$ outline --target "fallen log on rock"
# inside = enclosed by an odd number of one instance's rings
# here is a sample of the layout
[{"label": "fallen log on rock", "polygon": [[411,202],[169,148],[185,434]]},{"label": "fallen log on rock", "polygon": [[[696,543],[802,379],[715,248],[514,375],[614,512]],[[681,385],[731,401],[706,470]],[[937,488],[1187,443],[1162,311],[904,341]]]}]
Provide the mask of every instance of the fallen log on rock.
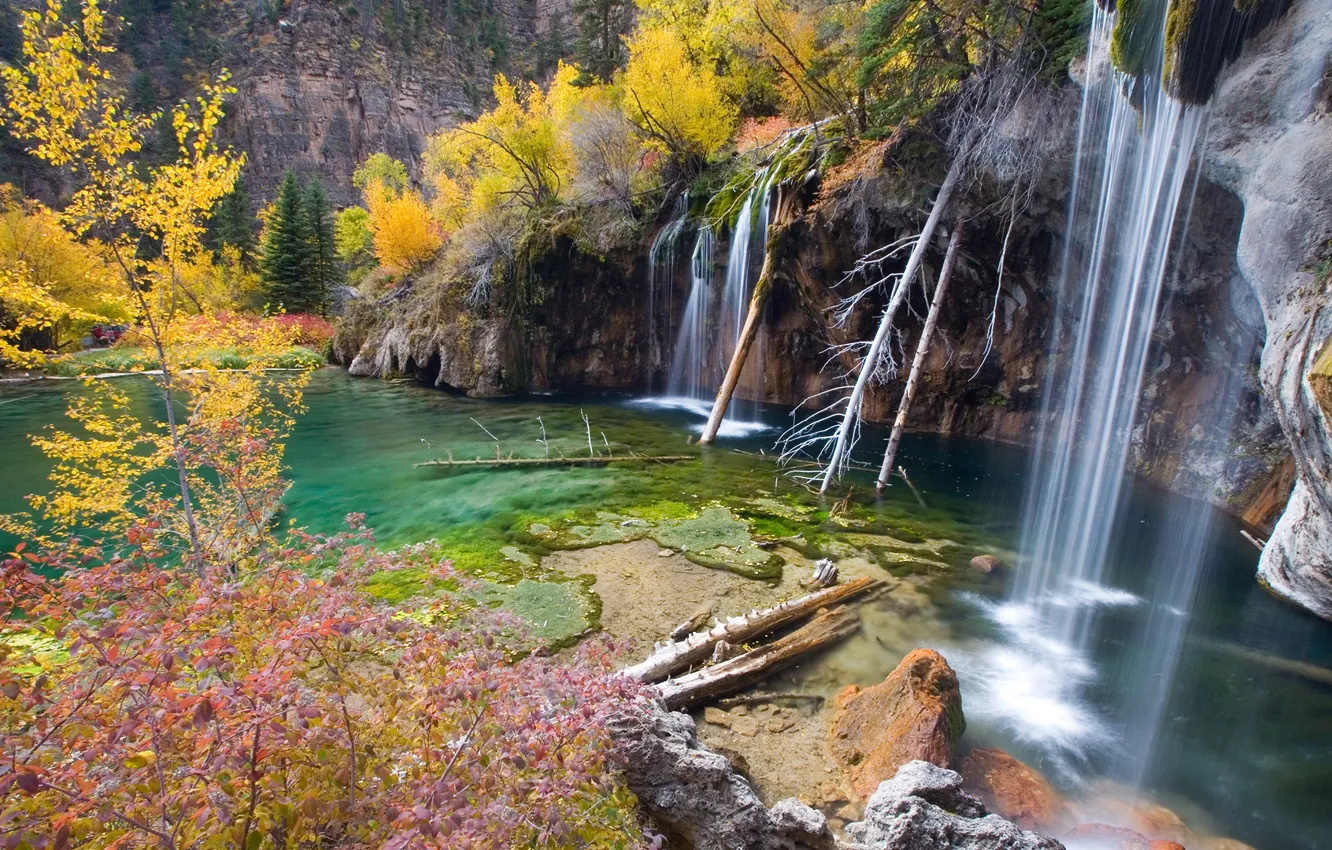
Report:
[{"label": "fallen log on rock", "polygon": [[719,622],[709,631],[694,633],[679,641],[660,644],[647,659],[624,670],[625,674],[645,683],[657,682],[709,659],[716,644],[721,641],[739,645],[786,625],[792,624],[812,615],[820,609],[835,605],[852,597],[883,585],[881,581],[868,577],[861,577],[780,604],[774,607]]},{"label": "fallen log on rock", "polygon": [[736,692],[807,654],[841,640],[860,628],[860,615],[851,608],[838,608],[821,614],[809,623],[792,633],[741,655],[679,678],[668,680],[657,687],[666,705],[673,710],[684,710],[703,702]]}]

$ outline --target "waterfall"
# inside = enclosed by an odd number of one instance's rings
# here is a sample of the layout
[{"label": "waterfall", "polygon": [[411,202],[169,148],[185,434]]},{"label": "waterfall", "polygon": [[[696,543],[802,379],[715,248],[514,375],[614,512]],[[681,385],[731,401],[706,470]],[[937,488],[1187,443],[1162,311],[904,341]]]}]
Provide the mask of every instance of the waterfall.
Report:
[{"label": "waterfall", "polygon": [[713,271],[712,254],[713,250],[711,228],[705,224],[699,228],[690,259],[690,290],[680,325],[669,374],[668,395],[674,398],[700,399],[705,391],[704,365],[708,354],[709,318]]},{"label": "waterfall", "polygon": [[665,362],[666,341],[662,338],[674,325],[674,308],[673,287],[677,266],[679,241],[688,222],[689,196],[687,191],[677,197],[668,223],[659,231],[651,244],[648,254],[648,296],[647,303],[648,335],[648,361],[650,374],[654,374]]},{"label": "waterfall", "polygon": [[[1163,514],[1168,525],[1147,554],[1150,579],[1144,596],[1108,585],[1107,555],[1120,541],[1112,539],[1126,498],[1127,468],[1149,349],[1171,263],[1171,242],[1180,221],[1187,222],[1196,179],[1188,166],[1206,130],[1207,108],[1181,105],[1163,93],[1159,73],[1166,4],[1157,4],[1156,72],[1132,78],[1112,68],[1109,47],[1116,16],[1097,7],[1092,23],[1062,261],[1057,282],[1054,328],[1049,341],[1049,369],[1021,530],[1020,567],[1008,602],[987,609],[1008,640],[974,663],[987,719],[1006,725],[1056,767],[1077,775],[1089,757],[1127,782],[1142,784],[1165,711],[1213,513],[1208,505],[1178,499]],[[1107,645],[1097,637],[1129,644],[1113,689],[1128,696],[1120,706],[1105,706],[1103,680],[1109,672],[1095,664],[1091,651]],[[1218,394],[1213,426],[1229,431],[1232,387]]]},{"label": "waterfall", "polygon": [[[705,414],[733,354],[747,314],[750,297],[762,265],[774,191],[792,157],[808,153],[812,142],[812,127],[790,131],[778,144],[769,161],[751,175],[730,232],[730,240],[720,293],[713,290],[713,230],[707,226],[700,228],[691,259],[691,289],[677,334],[668,381],[668,396],[680,401],[691,399],[699,404],[695,407]],[[741,385],[747,389],[746,395],[756,399],[762,392],[761,337],[753,360],[745,366]],[[725,209],[716,218],[728,219]],[[732,401],[732,415],[737,408],[737,401]]]}]

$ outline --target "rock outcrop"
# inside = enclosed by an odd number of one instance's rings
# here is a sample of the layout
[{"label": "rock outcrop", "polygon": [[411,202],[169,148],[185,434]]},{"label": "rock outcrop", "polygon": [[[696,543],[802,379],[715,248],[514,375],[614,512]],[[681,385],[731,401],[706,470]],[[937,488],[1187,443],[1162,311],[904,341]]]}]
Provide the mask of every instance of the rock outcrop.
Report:
[{"label": "rock outcrop", "polygon": [[1239,271],[1258,297],[1267,331],[1260,376],[1265,393],[1288,439],[1295,461],[1296,481],[1288,503],[1269,540],[1259,565],[1259,576],[1275,592],[1326,618],[1332,618],[1332,430],[1307,377],[1332,329],[1326,278],[1318,279],[1317,264],[1328,256],[1332,229],[1332,120],[1327,113],[1332,87],[1332,0],[1296,0],[1286,16],[1249,42],[1214,97],[1208,138],[1202,157],[1203,176],[1235,193],[1243,203],[1243,217],[1237,252]]},{"label": "rock outcrop", "polygon": [[977,795],[990,810],[1026,829],[1053,829],[1063,810],[1064,802],[1062,798],[1039,772],[1000,749],[974,748],[963,760],[960,768],[967,790]]},{"label": "rock outcrop", "polygon": [[737,772],[725,757],[700,745],[693,720],[686,714],[668,711],[661,703],[654,703],[645,717],[627,718],[612,730],[627,756],[626,778],[641,807],[674,846],[706,850],[834,850],[834,840],[823,814],[793,799],[781,801],[768,810],[760,800],[752,785]]},{"label": "rock outcrop", "polygon": [[1063,850],[1063,845],[1055,839],[1025,831],[996,815],[987,814],[981,801],[962,790],[962,776],[924,761],[912,761],[902,766],[892,778],[883,782],[870,798],[863,820],[846,826],[847,850]]},{"label": "rock outcrop", "polygon": [[864,689],[852,685],[838,696],[839,711],[832,723],[829,743],[834,757],[847,769],[853,789],[864,799],[872,796],[883,781],[892,778],[905,763],[921,759],[946,769],[952,762],[954,747],[965,728],[958,679],[943,657],[933,650],[918,649],[908,654],[881,684]]}]

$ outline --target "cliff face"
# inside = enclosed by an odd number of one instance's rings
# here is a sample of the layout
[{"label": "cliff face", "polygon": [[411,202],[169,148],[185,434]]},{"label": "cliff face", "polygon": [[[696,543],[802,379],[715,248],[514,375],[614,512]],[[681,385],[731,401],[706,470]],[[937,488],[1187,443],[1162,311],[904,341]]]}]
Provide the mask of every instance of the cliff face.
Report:
[{"label": "cliff face", "polygon": [[1283,20],[1249,43],[1216,95],[1204,163],[1204,174],[1240,197],[1244,212],[1237,253],[1239,270],[1258,298],[1266,328],[1266,343],[1261,356],[1261,383],[1290,445],[1296,478],[1289,502],[1264,551],[1258,574],[1274,591],[1327,618],[1332,618],[1332,427],[1308,377],[1332,330],[1328,277],[1317,267],[1332,251],[1332,120],[1327,116],[1332,95],[1332,0],[1299,0]]},{"label": "cliff face", "polygon": [[538,0],[503,0],[451,5],[468,9],[453,21],[435,19],[436,12],[409,15],[421,3],[398,3],[407,10],[394,17],[372,0],[346,4],[315,0],[291,0],[278,18],[253,21],[243,36],[242,65],[233,69],[237,94],[229,101],[227,135],[249,158],[244,180],[255,197],[271,196],[286,169],[324,177],[335,206],[359,201],[350,181],[353,170],[370,154],[383,151],[403,161],[418,178],[428,135],[472,116],[489,97],[492,74],[510,65],[510,53],[525,60],[538,37]]}]

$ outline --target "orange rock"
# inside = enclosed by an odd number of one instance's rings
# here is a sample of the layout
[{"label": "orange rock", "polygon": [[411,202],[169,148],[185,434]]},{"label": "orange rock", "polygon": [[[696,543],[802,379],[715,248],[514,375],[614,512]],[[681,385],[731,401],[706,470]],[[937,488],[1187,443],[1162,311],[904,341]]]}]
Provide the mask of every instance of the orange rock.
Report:
[{"label": "orange rock", "polygon": [[964,787],[980,797],[989,810],[1028,830],[1047,829],[1056,821],[1064,806],[1064,801],[1040,772],[999,749],[975,748],[962,761],[960,772],[964,780]]},{"label": "orange rock", "polygon": [[833,755],[848,771],[853,789],[863,799],[868,799],[882,781],[893,777],[903,764],[919,759],[947,768],[952,760],[954,746],[965,727],[957,678],[942,656],[932,650],[918,649],[908,654],[884,682],[866,689],[845,689],[835,701],[840,710],[832,724],[830,742]]},{"label": "orange rock", "polygon": [[1078,847],[1088,850],[1151,850],[1151,842],[1139,833],[1132,830],[1115,827],[1099,823],[1079,825],[1070,831],[1066,837],[1077,839]]},{"label": "orange rock", "polygon": [[1148,850],[1187,850],[1184,846],[1175,842],[1159,840],[1154,840],[1149,842],[1148,846]]}]

